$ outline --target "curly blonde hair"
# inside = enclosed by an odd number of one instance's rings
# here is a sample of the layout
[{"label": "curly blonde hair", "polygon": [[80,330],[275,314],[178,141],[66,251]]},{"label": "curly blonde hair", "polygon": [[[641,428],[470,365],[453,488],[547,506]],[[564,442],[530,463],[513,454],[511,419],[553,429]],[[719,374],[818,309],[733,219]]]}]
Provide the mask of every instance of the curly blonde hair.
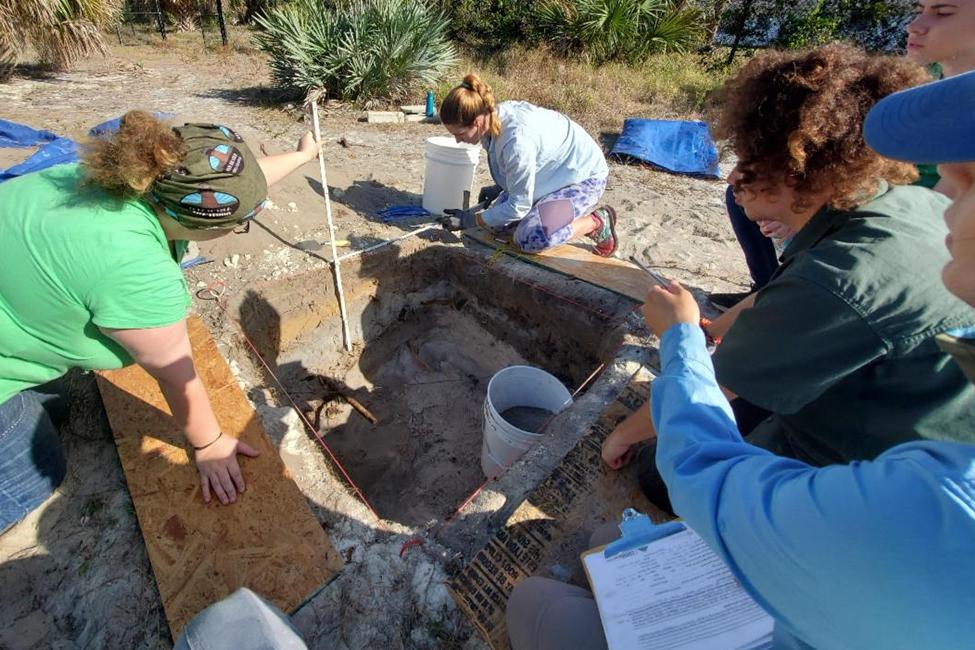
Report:
[{"label": "curly blonde hair", "polygon": [[735,184],[737,190],[754,191],[755,183],[778,183],[783,179],[799,196],[792,209],[800,212],[811,205],[809,197],[827,192],[833,207],[847,210],[865,202],[876,192],[880,179],[893,184],[909,184],[918,178],[914,166],[884,158],[868,147],[861,132],[867,112],[884,96],[931,80],[924,69],[902,57],[872,56],[853,46],[834,44],[806,51],[773,51],[752,58],[736,76],[726,82],[716,99],[717,113],[711,123],[713,136],[726,141],[725,148],[737,154],[741,177]]},{"label": "curly blonde hair", "polygon": [[185,159],[186,150],[182,139],[166,124],[147,112],[136,110],[126,113],[122,118],[119,129],[109,138],[95,139],[87,144],[82,157],[86,182],[99,186],[115,197],[138,197],[144,194],[156,178],[174,168]]}]

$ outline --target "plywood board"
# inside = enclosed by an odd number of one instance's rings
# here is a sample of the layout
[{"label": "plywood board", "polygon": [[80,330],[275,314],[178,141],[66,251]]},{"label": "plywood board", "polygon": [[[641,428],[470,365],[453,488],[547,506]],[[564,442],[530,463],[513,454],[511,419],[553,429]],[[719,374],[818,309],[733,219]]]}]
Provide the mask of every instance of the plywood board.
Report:
[{"label": "plywood board", "polygon": [[508,255],[548,269],[595,285],[642,303],[653,283],[647,274],[637,267],[619,259],[600,257],[580,246],[569,243],[558,246],[538,254],[524,253],[511,246],[509,236],[499,240],[498,236],[480,227],[464,231],[464,235]]},{"label": "plywood board", "polygon": [[[496,650],[507,650],[509,643],[505,620],[505,611],[509,594],[520,581],[537,573],[542,567],[556,559],[558,552],[568,538],[578,538],[580,532],[587,538],[590,531],[580,531],[589,522],[579,520],[580,511],[587,514],[592,505],[610,507],[607,486],[614,479],[632,484],[631,501],[625,504],[645,512],[656,520],[662,520],[663,514],[641,496],[634,477],[623,475],[608,477],[608,471],[601,459],[601,444],[619,422],[644,403],[649,397],[650,374],[645,370],[638,373],[552,473],[515,510],[505,524],[450,582],[448,587],[455,601],[484,639]],[[571,548],[568,556],[576,559],[586,547],[581,540],[580,546]]]},{"label": "plywood board", "polygon": [[342,562],[283,463],[205,326],[196,318],[189,319],[189,330],[197,371],[207,389],[224,434],[238,437],[261,452],[257,458],[238,457],[248,489],[232,506],[221,506],[214,497],[210,505],[204,504],[197,471],[187,452],[181,431],[172,416],[156,381],[137,365],[99,373],[98,382],[170,628],[174,639],[195,614],[244,585],[290,613],[342,569]]}]

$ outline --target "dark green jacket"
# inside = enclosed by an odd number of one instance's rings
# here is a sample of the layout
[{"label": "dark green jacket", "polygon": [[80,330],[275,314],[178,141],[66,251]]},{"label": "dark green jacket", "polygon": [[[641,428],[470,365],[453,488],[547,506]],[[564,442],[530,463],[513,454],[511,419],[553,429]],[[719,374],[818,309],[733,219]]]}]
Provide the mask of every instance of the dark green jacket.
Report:
[{"label": "dark green jacket", "polygon": [[936,345],[936,335],[975,323],[974,311],[943,288],[940,272],[949,258],[943,242],[947,232],[942,217],[949,199],[928,189],[913,186],[892,188],[855,211],[822,210],[792,240],[772,281],[758,294],[754,308],[742,312],[713,357],[719,383],[745,399],[775,414],[754,432],[763,438],[784,437],[798,458],[817,465],[871,458],[899,443],[920,438],[975,442],[975,392],[957,365]]}]

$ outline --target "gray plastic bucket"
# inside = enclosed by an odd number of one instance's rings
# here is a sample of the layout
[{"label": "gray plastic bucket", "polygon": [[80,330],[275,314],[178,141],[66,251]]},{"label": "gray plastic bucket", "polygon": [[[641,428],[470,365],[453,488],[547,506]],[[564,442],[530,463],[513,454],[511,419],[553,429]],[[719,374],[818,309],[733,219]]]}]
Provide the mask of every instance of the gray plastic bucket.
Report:
[{"label": "gray plastic bucket", "polygon": [[572,404],[572,397],[568,390],[552,375],[540,369],[528,366],[510,366],[497,372],[489,382],[484,405],[484,431],[481,458],[481,466],[486,477],[490,479],[499,476],[545,435],[521,429],[502,418],[500,414],[514,407],[531,407],[542,408],[556,415]]}]

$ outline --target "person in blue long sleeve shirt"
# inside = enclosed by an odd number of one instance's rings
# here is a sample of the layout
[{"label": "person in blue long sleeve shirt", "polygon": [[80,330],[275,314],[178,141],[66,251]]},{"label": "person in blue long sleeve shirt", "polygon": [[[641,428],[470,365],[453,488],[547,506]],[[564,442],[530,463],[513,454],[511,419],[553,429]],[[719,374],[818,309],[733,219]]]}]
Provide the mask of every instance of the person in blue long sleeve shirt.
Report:
[{"label": "person in blue long sleeve shirt", "polygon": [[[749,594],[776,620],[773,648],[905,649],[970,648],[975,642],[975,444],[942,440],[918,440],[895,445],[872,460],[816,467],[746,443],[738,430],[727,398],[718,386],[699,322],[700,312],[691,294],[675,283],[668,288],[652,288],[642,311],[649,327],[661,338],[661,374],[653,383],[651,414],[658,433],[656,461],[678,514],[720,555]],[[866,142],[885,157],[916,163],[939,164],[939,173],[954,185],[955,200],[945,213],[950,258],[942,273],[943,283],[955,295],[975,307],[975,76],[975,72],[894,94],[879,102],[865,121]],[[584,589],[532,577],[516,587],[509,601],[508,619],[513,648],[604,648],[605,640],[588,628],[600,625],[595,603]],[[975,329],[938,335],[938,341],[975,381]]]},{"label": "person in blue long sleeve shirt", "polygon": [[459,230],[479,225],[497,232],[513,230],[513,243],[524,252],[537,253],[585,235],[594,241],[594,253],[610,257],[617,247],[615,211],[609,206],[595,207],[607,187],[608,169],[603,153],[589,134],[579,125],[563,114],[521,101],[509,101],[496,105],[492,91],[477,75],[468,74],[460,85],[451,90],[440,106],[440,116],[445,127],[458,142],[484,145],[492,177],[497,185],[482,191],[479,200],[493,200],[493,204],[481,212],[478,206],[465,210],[447,210],[449,216],[441,221],[448,229]]}]

